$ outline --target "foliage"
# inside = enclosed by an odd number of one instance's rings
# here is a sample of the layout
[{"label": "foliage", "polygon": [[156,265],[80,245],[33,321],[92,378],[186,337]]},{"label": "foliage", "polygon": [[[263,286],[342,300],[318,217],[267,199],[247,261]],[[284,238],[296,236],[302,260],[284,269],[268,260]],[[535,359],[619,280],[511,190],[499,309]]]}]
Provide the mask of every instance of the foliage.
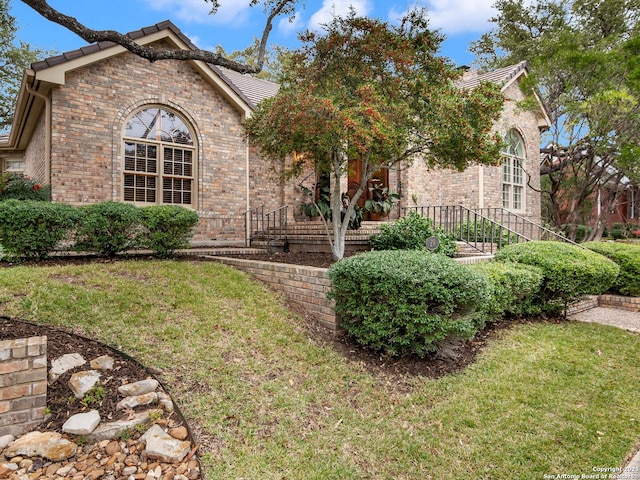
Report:
[{"label": "foliage", "polygon": [[[310,202],[300,204],[300,211],[305,217],[314,218],[320,216],[327,219],[331,219],[330,192],[330,187],[326,185],[318,187],[319,198]],[[299,185],[303,192],[308,198],[313,199],[315,196],[313,191],[307,187]]]},{"label": "foliage", "polygon": [[397,25],[358,16],[353,13],[346,17],[334,17],[323,32],[307,32],[301,35],[302,47],[291,53],[291,60],[284,69],[281,87],[277,95],[262,102],[245,124],[247,133],[260,148],[264,156],[283,168],[286,177],[293,178],[307,169],[331,177],[331,205],[333,222],[332,251],[337,260],[343,257],[347,222],[335,222],[342,207],[342,181],[349,171],[349,162],[362,162],[360,186],[351,196],[344,218],[349,219],[368,182],[378,171],[422,156],[428,164],[463,170],[472,162],[496,164],[502,142],[491,130],[502,109],[503,100],[496,85],[483,84],[472,90],[463,90],[454,83],[460,74],[453,64],[437,56],[443,36],[430,30],[424,10],[412,10]]},{"label": "foliage", "polygon": [[50,201],[50,186],[43,186],[34,180],[17,173],[5,173],[0,176],[0,201],[12,199],[21,200],[25,200]]},{"label": "foliage", "polygon": [[534,301],[542,283],[543,275],[541,268],[522,264],[499,262],[485,262],[471,265],[471,269],[478,271],[487,277],[490,288],[490,294],[487,302],[483,303],[482,310],[491,322],[505,316],[512,317],[520,317],[527,314],[539,313],[539,307]]},{"label": "foliage", "polygon": [[367,199],[365,203],[365,210],[368,212],[384,216],[388,215],[396,202],[400,199],[399,195],[390,191],[388,187],[384,186],[379,182],[371,182],[374,184],[368,189],[371,194],[371,198]]},{"label": "foliage", "polygon": [[[545,474],[591,472],[595,465],[611,466],[624,465],[640,432],[636,414],[640,409],[640,336],[620,329],[586,322],[520,322],[492,337],[474,363],[460,372],[436,378],[429,362],[401,363],[385,357],[365,358],[339,352],[328,342],[310,340],[314,331],[302,327],[300,315],[285,309],[280,297],[240,272],[215,262],[149,261],[116,261],[45,267],[29,265],[0,269],[0,299],[3,315],[70,331],[116,347],[146,365],[171,374],[162,375],[164,384],[202,440],[202,476],[208,479],[281,478],[286,471],[288,480],[327,479],[542,479]],[[416,367],[421,374],[406,373],[405,365]]]},{"label": "foliage", "polygon": [[0,120],[0,130],[5,130],[12,124],[16,100],[25,69],[29,68],[30,64],[43,57],[50,56],[53,52],[42,50],[38,48],[34,48],[29,44],[17,39],[18,28],[15,18],[10,15],[10,0],[0,0]]},{"label": "foliage", "polygon": [[585,207],[598,190],[605,196],[598,224],[602,227],[591,232],[591,238],[599,238],[610,211],[606,204],[615,202],[616,187],[624,176],[637,179],[639,172],[637,139],[640,135],[640,83],[638,55],[640,51],[640,4],[635,0],[571,0],[560,2],[556,0],[539,0],[532,2],[517,0],[498,0],[495,6],[499,14],[491,20],[496,27],[473,44],[471,49],[482,65],[493,68],[527,60],[530,66],[527,88],[529,99],[522,106],[536,106],[535,93],[541,97],[551,120],[550,128],[543,138],[547,145],[548,163],[542,168],[549,181],[544,183],[543,198],[550,216],[548,220],[560,229],[564,223],[569,225],[569,239],[575,239],[577,225],[586,223],[582,214],[592,215],[593,210]]},{"label": "foliage", "polygon": [[118,202],[108,201],[80,207],[81,214],[76,233],[76,243],[74,248],[78,251],[93,252],[110,257],[138,246],[140,241],[142,216],[140,210],[135,205]]},{"label": "foliage", "polygon": [[37,260],[46,258],[68,234],[75,225],[77,214],[73,207],[62,204],[29,200],[24,201],[16,200],[7,200],[0,203],[0,242],[7,256]]},{"label": "foliage", "polygon": [[141,210],[141,219],[144,230],[141,239],[141,245],[154,251],[157,256],[164,258],[171,256],[176,250],[188,247],[193,228],[197,225],[199,218],[197,213],[184,207],[176,205],[145,206]]},{"label": "foliage", "polygon": [[480,220],[476,222],[463,222],[457,230],[457,238],[464,241],[471,242],[488,242],[506,244],[516,242],[516,235],[509,232],[506,228],[499,224],[492,222]]},{"label": "foliage", "polygon": [[392,355],[415,354],[421,356],[437,350],[439,343],[454,338],[471,338],[480,327],[476,310],[486,298],[488,288],[483,276],[474,272],[443,255],[431,254],[419,251],[375,251],[352,256],[335,263],[328,269],[331,282],[330,298],[335,299],[337,312],[341,321],[340,325],[358,344]]},{"label": "foliage", "polygon": [[407,216],[403,217],[392,223],[380,225],[378,233],[371,236],[370,241],[371,247],[375,250],[428,250],[426,244],[427,239],[431,237],[437,237],[439,241],[438,248],[432,252],[454,257],[457,254],[458,248],[454,238],[446,234],[443,229],[434,226],[433,221],[428,218],[420,216],[417,212],[410,212]]},{"label": "foliage", "polygon": [[620,268],[620,273],[609,291],[627,296],[640,296],[640,247],[639,245],[616,242],[588,242],[582,245],[593,251],[605,256],[615,262]]},{"label": "foliage", "polygon": [[557,312],[566,307],[568,303],[576,300],[585,295],[598,295],[608,290],[614,282],[619,272],[619,267],[612,261],[601,255],[581,247],[566,243],[550,241],[534,241],[509,245],[502,248],[495,256],[495,261],[520,263],[538,267],[542,270],[544,277],[540,292],[536,299],[544,312]]}]

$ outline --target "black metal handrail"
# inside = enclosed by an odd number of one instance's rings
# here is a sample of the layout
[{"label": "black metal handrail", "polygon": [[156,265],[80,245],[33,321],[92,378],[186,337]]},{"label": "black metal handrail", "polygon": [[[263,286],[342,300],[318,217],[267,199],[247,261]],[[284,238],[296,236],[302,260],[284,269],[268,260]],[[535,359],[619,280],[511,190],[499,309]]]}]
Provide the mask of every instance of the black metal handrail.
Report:
[{"label": "black metal handrail", "polygon": [[513,230],[518,232],[532,240],[553,240],[576,244],[562,235],[548,228],[531,221],[515,213],[509,211],[503,208],[482,208],[477,211],[487,217]]},{"label": "black metal handrail", "polygon": [[245,246],[251,246],[252,242],[258,239],[266,241],[268,251],[270,251],[276,241],[282,240],[286,240],[287,232],[288,210],[288,206],[283,206],[266,213],[264,205],[250,210],[244,213],[245,219]]},{"label": "black metal handrail", "polygon": [[429,218],[433,223],[458,240],[469,245],[479,252],[491,254],[505,245],[532,240],[524,235],[501,224],[477,211],[472,210],[460,205],[445,205],[442,206],[403,207],[401,212],[403,216],[412,211],[423,217]]}]

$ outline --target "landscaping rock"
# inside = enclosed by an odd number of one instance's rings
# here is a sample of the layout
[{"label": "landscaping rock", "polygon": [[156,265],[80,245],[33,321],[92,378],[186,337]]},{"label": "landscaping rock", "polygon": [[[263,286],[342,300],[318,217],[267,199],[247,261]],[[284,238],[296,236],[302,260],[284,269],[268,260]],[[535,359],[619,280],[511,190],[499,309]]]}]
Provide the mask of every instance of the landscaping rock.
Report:
[{"label": "landscaping rock", "polygon": [[21,455],[32,457],[42,457],[54,461],[58,461],[67,459],[73,456],[76,452],[77,448],[76,444],[65,439],[57,432],[45,432],[33,431],[19,438],[7,446],[3,452],[4,456],[11,458]]},{"label": "landscaping rock", "polygon": [[138,406],[143,406],[152,404],[157,402],[158,396],[156,392],[152,392],[144,394],[135,396],[130,396],[126,397],[119,402],[116,406],[116,410],[126,409],[127,408],[134,408]]},{"label": "landscaping rock", "polygon": [[94,359],[90,361],[90,366],[92,369],[104,371],[113,369],[114,365],[114,358],[108,355],[104,355]]},{"label": "landscaping rock", "polygon": [[129,419],[99,424],[95,430],[86,436],[87,440],[92,443],[104,440],[109,440],[120,437],[125,430],[130,430],[142,424],[151,422],[151,418],[157,417],[161,414],[160,410],[152,409],[134,415]]},{"label": "landscaping rock", "polygon": [[82,399],[88,391],[98,384],[100,377],[100,373],[94,370],[89,370],[81,372],[74,373],[69,381],[69,387],[78,399]]},{"label": "landscaping rock", "polygon": [[51,367],[49,371],[49,383],[53,383],[59,376],[72,369],[76,367],[84,365],[86,361],[80,354],[76,353],[67,354],[57,359],[51,361]]},{"label": "landscaping rock", "polygon": [[189,452],[191,447],[190,442],[181,441],[173,438],[160,427],[154,424],[139,440],[145,442],[147,458],[156,459],[165,462],[174,463],[181,462]]},{"label": "landscaping rock", "polygon": [[88,411],[90,412],[78,414],[72,416],[63,424],[62,429],[63,432],[76,435],[86,435],[92,432],[99,424],[101,420],[99,412],[95,410]]},{"label": "landscaping rock", "polygon": [[0,437],[0,450],[1,450],[7,446],[7,445],[15,440],[15,437],[12,435],[5,435]]},{"label": "landscaping rock", "polygon": [[123,386],[118,387],[118,392],[124,396],[134,396],[143,395],[148,393],[153,392],[158,388],[159,384],[158,380],[152,379],[148,379],[140,381],[134,383],[122,385]]}]

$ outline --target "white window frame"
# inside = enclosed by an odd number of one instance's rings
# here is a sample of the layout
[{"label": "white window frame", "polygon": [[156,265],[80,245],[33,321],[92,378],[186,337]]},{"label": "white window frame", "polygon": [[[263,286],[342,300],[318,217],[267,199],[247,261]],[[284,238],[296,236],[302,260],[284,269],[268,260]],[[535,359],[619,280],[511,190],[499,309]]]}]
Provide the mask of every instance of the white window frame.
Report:
[{"label": "white window frame", "polygon": [[524,212],[526,209],[525,186],[525,177],[524,164],[526,159],[524,144],[522,138],[516,131],[511,129],[505,137],[506,146],[502,153],[502,207],[510,211],[519,212]]},{"label": "white window frame", "polygon": [[[197,150],[193,129],[183,116],[171,109],[161,105],[148,105],[133,113],[125,124],[122,139],[123,156],[122,173],[122,198],[125,202],[140,205],[178,205],[189,208],[195,208],[197,201]],[[135,135],[132,124],[145,127],[143,134]],[[171,129],[169,117],[181,128]],[[150,114],[157,110],[155,115]],[[152,118],[151,122],[144,123]]]},{"label": "white window frame", "polygon": [[[9,173],[24,174],[25,168],[25,159],[21,157],[17,158],[12,158],[10,157],[2,159],[2,168],[0,172],[5,173]],[[14,162],[18,163],[20,164],[19,168],[10,168],[8,164]]]}]

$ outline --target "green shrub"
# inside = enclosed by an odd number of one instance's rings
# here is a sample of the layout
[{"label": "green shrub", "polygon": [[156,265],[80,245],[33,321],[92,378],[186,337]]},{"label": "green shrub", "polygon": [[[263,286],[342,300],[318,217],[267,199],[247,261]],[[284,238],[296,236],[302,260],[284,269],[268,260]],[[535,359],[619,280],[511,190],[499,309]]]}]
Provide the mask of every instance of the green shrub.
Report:
[{"label": "green shrub", "polygon": [[616,242],[588,242],[582,245],[593,251],[603,255],[615,262],[620,268],[620,273],[610,290],[611,292],[627,296],[640,296],[640,245],[629,244]]},{"label": "green shrub", "polygon": [[33,180],[21,174],[15,173],[5,173],[0,176],[0,201],[12,199],[21,200],[50,201],[50,186],[44,186]]},{"label": "green shrub", "polygon": [[517,239],[515,234],[509,232],[506,228],[494,223],[478,221],[479,222],[463,222],[457,230],[457,238],[464,241],[471,242],[485,242],[506,244],[510,243],[514,243]]},{"label": "green shrub", "polygon": [[443,255],[416,251],[372,251],[346,258],[332,265],[329,270],[331,288],[328,296],[336,301],[336,312],[340,319],[340,325],[358,344],[393,355],[416,354],[421,356],[437,350],[440,343],[455,338],[470,338],[484,325],[479,323],[477,308],[487,299],[488,289],[485,277]]},{"label": "green shrub", "polygon": [[503,262],[513,262],[536,266],[542,269],[544,277],[538,298],[542,310],[551,313],[555,313],[565,308],[568,303],[576,300],[585,295],[595,295],[600,294],[608,290],[615,280],[620,269],[615,263],[603,256],[587,249],[566,243],[550,241],[536,241],[509,245],[501,249],[495,256],[495,260]]},{"label": "green shrub", "polygon": [[433,250],[434,253],[440,253],[452,257],[456,255],[458,248],[454,238],[448,235],[441,229],[434,226],[432,220],[421,216],[415,212],[411,212],[407,215],[390,224],[383,224],[380,226],[379,233],[371,236],[370,240],[370,244],[374,250],[427,250],[426,244],[426,240],[431,237],[437,237],[439,241],[439,245],[437,249]]},{"label": "green shrub", "polygon": [[130,204],[109,201],[80,207],[81,215],[76,234],[75,250],[81,252],[93,252],[111,257],[117,254],[138,246],[142,230],[140,209]]},{"label": "green shrub", "polygon": [[172,255],[176,250],[189,247],[189,240],[192,234],[192,230],[198,222],[199,218],[196,212],[180,206],[174,205],[164,205],[160,206],[151,206],[142,208],[141,213],[142,223],[145,228],[141,241],[143,246],[152,250],[160,257],[167,257]]},{"label": "green shrub", "polygon": [[539,305],[534,303],[543,281],[543,274],[541,268],[522,264],[498,262],[484,262],[469,266],[470,268],[479,272],[487,277],[490,288],[490,296],[481,309],[487,314],[489,320],[497,320],[504,316],[518,317],[523,315],[540,313]]},{"label": "green shrub", "polygon": [[0,203],[0,243],[3,247],[5,254],[11,257],[21,257],[33,260],[39,260],[47,257],[69,233],[75,225],[77,218],[77,210],[68,205],[29,200],[8,200]]}]

